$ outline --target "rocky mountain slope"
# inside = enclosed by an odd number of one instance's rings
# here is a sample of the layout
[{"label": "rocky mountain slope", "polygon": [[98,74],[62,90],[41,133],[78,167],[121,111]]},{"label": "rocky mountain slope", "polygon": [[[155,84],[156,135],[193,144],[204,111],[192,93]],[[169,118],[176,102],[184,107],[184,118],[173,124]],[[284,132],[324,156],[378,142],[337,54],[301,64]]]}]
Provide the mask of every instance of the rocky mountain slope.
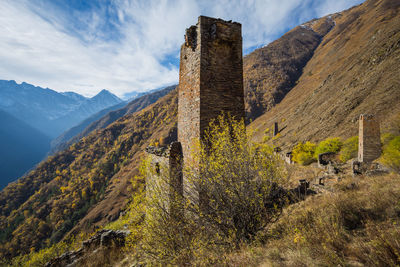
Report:
[{"label": "rocky mountain slope", "polygon": [[262,48],[256,50],[244,58],[244,83],[246,99],[246,108],[247,118],[252,120],[263,114],[277,104],[280,103],[287,93],[294,87],[296,82],[302,73],[304,67],[313,54],[323,38],[334,26],[334,19],[330,16],[307,23],[297,27],[287,33],[277,40]]},{"label": "rocky mountain slope", "polygon": [[[260,139],[269,134],[267,130],[277,120],[280,125],[280,136],[273,141],[278,145],[288,147],[298,141],[307,140],[319,140],[329,136],[349,136],[355,134],[357,117],[362,112],[374,113],[382,118],[383,128],[400,109],[399,56],[400,3],[395,0],[369,1],[352,9],[306,23],[294,29],[275,42],[248,55],[244,60],[246,100],[249,118],[256,118],[249,126],[259,130],[255,138]],[[8,257],[27,252],[32,248],[36,249],[58,241],[70,233],[89,231],[117,218],[134,190],[130,185],[130,181],[135,175],[144,147],[153,142],[168,143],[176,138],[176,123],[177,95],[175,90],[146,108],[120,118],[103,129],[94,131],[67,149],[50,158],[17,182],[6,187],[0,194],[0,227],[2,231],[0,237],[0,254]]]},{"label": "rocky mountain slope", "polygon": [[347,137],[357,134],[359,114],[370,113],[379,117],[381,121],[381,126],[383,130],[400,111],[400,71],[398,67],[400,63],[400,2],[393,0],[381,0],[379,1],[367,1],[363,4],[346,11],[334,15],[336,25],[322,40],[320,44],[315,50],[312,58],[308,61],[295,85],[280,103],[257,119],[251,126],[258,129],[258,140],[262,138],[266,129],[271,128],[274,122],[280,122],[280,137],[274,142],[278,145],[289,147],[299,141],[311,140],[318,141],[330,136]]}]

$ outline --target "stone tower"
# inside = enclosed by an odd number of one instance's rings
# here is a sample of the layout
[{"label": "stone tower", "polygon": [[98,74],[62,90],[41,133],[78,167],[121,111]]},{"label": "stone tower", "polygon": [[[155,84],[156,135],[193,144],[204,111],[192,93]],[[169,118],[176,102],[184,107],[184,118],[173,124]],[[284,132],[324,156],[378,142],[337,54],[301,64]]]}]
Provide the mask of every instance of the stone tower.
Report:
[{"label": "stone tower", "polygon": [[241,24],[203,16],[199,16],[197,25],[187,28],[185,36],[185,42],[181,47],[179,84],[178,117],[178,140],[181,144],[184,161],[190,159],[190,153],[193,142],[202,139],[210,122],[221,114],[229,114],[239,120],[244,119],[245,114],[244,107],[243,72]]},{"label": "stone tower", "polygon": [[358,157],[358,161],[368,163],[378,158],[381,154],[380,129],[380,125],[378,119],[373,116],[374,115],[361,114],[359,120],[359,140]]}]

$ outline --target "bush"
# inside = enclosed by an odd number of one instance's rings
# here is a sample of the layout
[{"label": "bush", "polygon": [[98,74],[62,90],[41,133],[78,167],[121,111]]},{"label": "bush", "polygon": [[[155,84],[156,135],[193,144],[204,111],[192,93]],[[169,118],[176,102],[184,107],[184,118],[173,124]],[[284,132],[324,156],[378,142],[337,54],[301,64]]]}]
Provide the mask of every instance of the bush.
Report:
[{"label": "bush", "polygon": [[400,172],[400,136],[395,136],[392,140],[388,142],[388,144],[384,146],[383,150],[382,159],[382,163],[392,168],[396,171]]},{"label": "bush", "polygon": [[319,143],[315,150],[314,156],[317,160],[319,154],[328,152],[332,152],[336,153],[340,151],[343,144],[340,138],[327,138]]},{"label": "bush", "polygon": [[303,165],[307,165],[315,161],[314,155],[315,153],[316,146],[315,144],[308,141],[305,143],[299,143],[294,147],[292,152],[293,160],[294,161],[298,163]]},{"label": "bush", "polygon": [[345,162],[353,158],[357,157],[358,149],[358,136],[354,136],[345,140],[342,147],[340,154],[340,160],[343,162]]},{"label": "bush", "polygon": [[252,241],[258,231],[262,230],[267,224],[278,217],[285,200],[277,197],[273,193],[283,181],[284,173],[277,158],[269,146],[250,143],[250,134],[246,133],[245,123],[239,123],[231,119],[220,118],[211,124],[204,143],[198,144],[199,149],[191,155],[193,161],[186,160],[184,174],[186,183],[184,197],[179,208],[185,211],[178,216],[169,209],[167,197],[172,194],[165,194],[165,188],[156,185],[168,184],[167,177],[162,177],[165,172],[161,169],[159,178],[165,181],[145,186],[151,188],[151,192],[146,192],[147,196],[146,219],[142,230],[143,238],[138,250],[141,255],[137,257],[149,265],[159,264],[186,265],[214,265],[222,262],[221,253],[238,247],[241,243]]}]

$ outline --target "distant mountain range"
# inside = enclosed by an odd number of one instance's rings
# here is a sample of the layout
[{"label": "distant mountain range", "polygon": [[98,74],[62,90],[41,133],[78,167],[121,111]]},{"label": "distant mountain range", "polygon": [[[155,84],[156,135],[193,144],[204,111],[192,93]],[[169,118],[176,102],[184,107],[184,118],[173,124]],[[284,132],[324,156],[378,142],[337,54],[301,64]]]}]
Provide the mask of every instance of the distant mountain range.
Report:
[{"label": "distant mountain range", "polygon": [[133,113],[146,107],[171,91],[175,86],[143,92],[131,92],[130,96],[132,100],[129,104],[108,91],[103,90],[93,97],[88,98],[73,92],[67,92],[59,93],[53,90],[34,86],[27,83],[18,84],[14,81],[0,80],[0,122],[2,126],[0,130],[0,189],[24,174],[48,155],[66,148],[94,130],[104,128],[122,116]]},{"label": "distant mountain range", "polygon": [[79,94],[72,92],[59,93],[53,90],[34,86],[25,82],[18,84],[14,81],[0,80],[0,187],[1,189],[10,182],[21,176],[27,171],[32,168],[46,156],[50,149],[50,141],[66,130],[86,119],[92,115],[102,110],[117,105],[121,105],[115,108],[123,107],[126,103],[108,91],[103,90],[95,96],[91,98],[87,98]]},{"label": "distant mountain range", "polygon": [[59,93],[51,89],[38,87],[24,82],[20,84],[13,81],[0,80],[0,108],[8,113],[40,131],[51,138],[55,138],[63,132],[85,119],[101,110],[120,103],[124,101],[113,94],[106,90],[103,90],[95,96],[90,99],[76,93],[71,92]]}]

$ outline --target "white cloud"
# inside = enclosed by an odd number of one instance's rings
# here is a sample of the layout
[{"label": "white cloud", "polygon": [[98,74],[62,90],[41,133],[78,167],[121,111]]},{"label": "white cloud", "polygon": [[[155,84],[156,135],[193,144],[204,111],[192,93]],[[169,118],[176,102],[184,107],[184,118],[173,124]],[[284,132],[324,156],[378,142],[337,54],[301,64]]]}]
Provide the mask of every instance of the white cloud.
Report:
[{"label": "white cloud", "polygon": [[[112,6],[82,12],[76,11],[71,15],[42,2],[34,6],[32,2],[12,0],[1,0],[0,7],[0,79],[12,79],[62,91],[72,90],[87,95],[93,95],[103,88],[109,89],[118,95],[135,90],[147,90],[178,82],[178,70],[176,66],[164,63],[169,59],[177,56],[182,43],[185,28],[196,23],[198,15],[206,15],[241,22],[243,26],[244,49],[266,44],[290,28],[311,18],[342,10],[360,2],[362,0],[325,0],[321,1],[275,0],[255,0],[243,1],[223,0],[219,1],[171,0],[130,1],[114,0]],[[108,32],[102,32],[106,12],[115,12],[117,21],[113,23],[116,39],[107,38]],[[84,27],[71,30],[71,19],[78,20]]]}]

